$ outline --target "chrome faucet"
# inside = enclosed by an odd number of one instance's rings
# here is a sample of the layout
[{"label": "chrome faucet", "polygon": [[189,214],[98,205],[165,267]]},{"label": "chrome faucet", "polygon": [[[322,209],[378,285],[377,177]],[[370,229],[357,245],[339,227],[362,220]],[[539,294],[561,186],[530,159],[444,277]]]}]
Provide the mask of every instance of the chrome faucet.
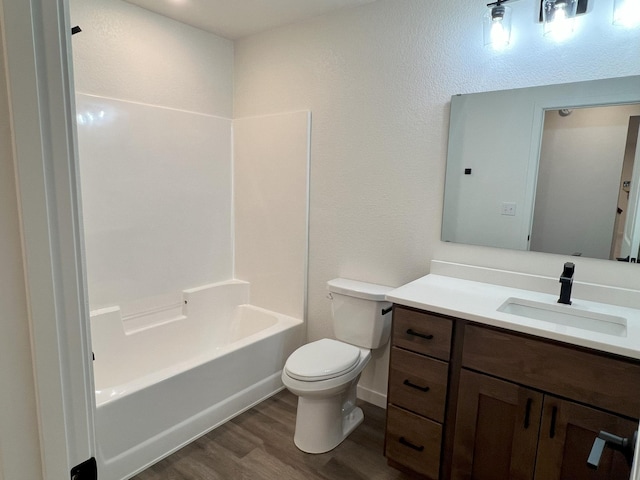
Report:
[{"label": "chrome faucet", "polygon": [[573,278],[575,267],[574,263],[570,262],[566,262],[564,265],[564,268],[559,280],[561,287],[560,297],[557,302],[568,305],[571,305],[571,292],[572,288]]}]

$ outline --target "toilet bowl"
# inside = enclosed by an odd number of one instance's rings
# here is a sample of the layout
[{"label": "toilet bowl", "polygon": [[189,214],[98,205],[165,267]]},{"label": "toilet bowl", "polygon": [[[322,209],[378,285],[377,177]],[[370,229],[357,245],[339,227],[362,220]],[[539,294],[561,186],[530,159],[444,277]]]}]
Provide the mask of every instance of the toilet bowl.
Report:
[{"label": "toilet bowl", "polygon": [[[297,410],[294,443],[301,450],[308,453],[324,453],[338,446],[364,419],[362,409],[356,406],[357,385],[361,374],[371,357],[371,348],[383,347],[388,340],[390,328],[390,303],[384,301],[384,296],[389,287],[342,279],[336,279],[327,283],[330,294],[335,331],[340,340],[324,338],[302,346],[290,355],[282,372],[282,381],[286,388],[299,397]],[[337,327],[336,322],[342,323],[342,327]]]},{"label": "toilet bowl", "polygon": [[[283,384],[293,393],[299,396],[294,443],[301,450],[308,453],[323,453],[331,450],[341,443],[364,419],[363,411],[356,405],[356,391],[361,372],[369,361],[371,354],[369,349],[357,347],[333,339],[323,339],[303,346],[292,354],[283,370],[282,377]],[[317,359],[320,352],[325,352],[325,357],[331,365],[320,365]]]}]

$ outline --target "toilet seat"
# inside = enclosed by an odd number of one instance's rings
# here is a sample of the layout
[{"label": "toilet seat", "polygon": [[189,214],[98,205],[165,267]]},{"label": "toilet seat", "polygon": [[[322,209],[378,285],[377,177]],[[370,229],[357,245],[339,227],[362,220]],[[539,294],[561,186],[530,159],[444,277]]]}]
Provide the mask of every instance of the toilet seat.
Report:
[{"label": "toilet seat", "polygon": [[354,369],[359,364],[361,349],[352,345],[332,339],[322,339],[303,346],[294,351],[288,359],[285,366],[286,373],[293,379],[310,382],[326,380],[344,375]]}]

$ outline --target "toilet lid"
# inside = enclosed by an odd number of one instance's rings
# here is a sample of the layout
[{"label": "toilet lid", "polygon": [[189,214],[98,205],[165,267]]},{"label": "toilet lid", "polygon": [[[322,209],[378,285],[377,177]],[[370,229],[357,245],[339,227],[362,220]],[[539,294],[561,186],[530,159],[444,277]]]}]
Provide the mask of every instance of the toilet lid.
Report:
[{"label": "toilet lid", "polygon": [[358,363],[361,353],[359,348],[336,340],[328,339],[323,339],[305,345],[299,348],[291,354],[286,363],[285,368],[286,373],[292,378],[304,381],[318,381],[336,377],[346,373],[355,368]]}]

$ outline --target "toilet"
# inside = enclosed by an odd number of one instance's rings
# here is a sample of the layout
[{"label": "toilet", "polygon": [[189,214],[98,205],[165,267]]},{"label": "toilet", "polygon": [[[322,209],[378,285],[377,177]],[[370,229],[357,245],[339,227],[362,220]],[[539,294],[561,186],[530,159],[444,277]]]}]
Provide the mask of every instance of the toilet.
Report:
[{"label": "toilet", "polygon": [[304,345],[293,352],[287,360],[282,373],[282,381],[286,388],[299,397],[294,438],[295,445],[302,451],[313,454],[328,452],[340,444],[365,419],[362,410],[356,406],[356,388],[362,371],[371,358],[371,350],[382,347],[388,342],[391,326],[391,303],[385,301],[385,295],[392,287],[339,278],[328,282],[327,286],[332,305],[334,333],[338,340],[326,338]]}]

